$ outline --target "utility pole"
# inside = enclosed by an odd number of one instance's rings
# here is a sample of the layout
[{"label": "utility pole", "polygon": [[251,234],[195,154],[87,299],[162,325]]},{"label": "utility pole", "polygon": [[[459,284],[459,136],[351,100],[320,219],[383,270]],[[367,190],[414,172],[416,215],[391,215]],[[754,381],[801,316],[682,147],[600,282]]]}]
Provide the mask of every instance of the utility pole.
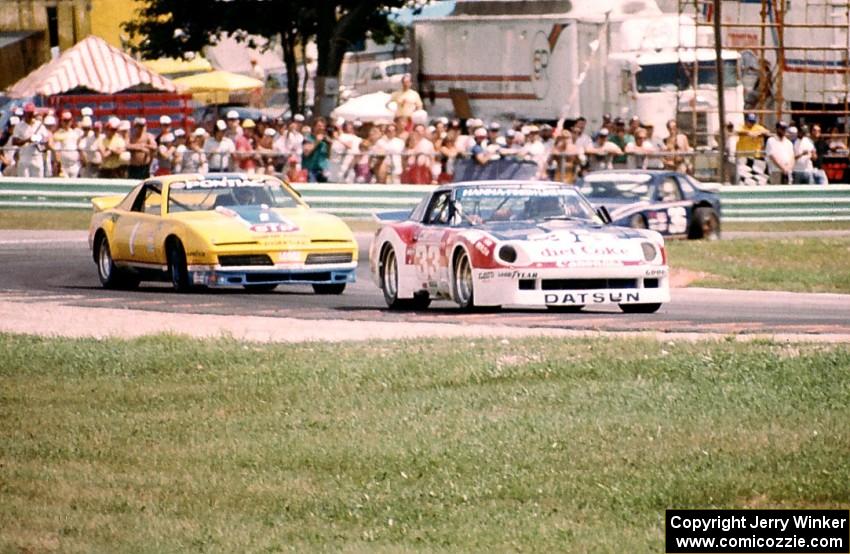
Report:
[{"label": "utility pole", "polygon": [[721,12],[722,0],[713,0],[714,4],[713,17],[716,73],[717,73],[716,83],[717,89],[719,129],[719,179],[721,184],[726,184],[726,168],[725,164],[726,158],[726,126],[724,76],[724,62],[722,57],[721,24]]}]

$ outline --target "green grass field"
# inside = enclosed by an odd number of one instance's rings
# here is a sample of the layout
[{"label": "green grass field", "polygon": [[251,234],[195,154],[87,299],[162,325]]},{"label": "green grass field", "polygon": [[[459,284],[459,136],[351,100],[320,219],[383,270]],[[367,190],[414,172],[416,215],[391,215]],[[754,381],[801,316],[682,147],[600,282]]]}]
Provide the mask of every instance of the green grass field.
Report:
[{"label": "green grass field", "polygon": [[701,241],[671,241],[667,243],[669,265],[673,268],[702,272],[708,275],[690,284],[696,286],[759,290],[778,290],[800,292],[850,293],[850,236],[829,238],[738,239],[709,242]]},{"label": "green grass field", "polygon": [[850,349],[846,346],[717,343],[677,344],[637,340],[423,341],[361,345],[260,346],[229,341],[196,341],[166,336],[127,341],[67,340],[0,335],[0,552],[231,552],[326,551],[363,552],[632,552],[663,551],[663,510],[673,507],[846,507],[850,501],[850,374]]}]

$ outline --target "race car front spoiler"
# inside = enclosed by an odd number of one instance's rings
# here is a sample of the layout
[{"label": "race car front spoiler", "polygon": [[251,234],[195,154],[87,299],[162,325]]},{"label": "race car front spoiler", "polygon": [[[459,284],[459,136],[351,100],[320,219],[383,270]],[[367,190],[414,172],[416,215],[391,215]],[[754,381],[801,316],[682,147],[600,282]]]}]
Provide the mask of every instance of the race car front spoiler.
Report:
[{"label": "race car front spoiler", "polygon": [[308,268],[259,267],[255,266],[246,267],[189,266],[188,270],[191,281],[194,285],[203,285],[213,287],[256,285],[282,285],[286,284],[301,285],[351,283],[355,282],[356,263],[328,266],[313,265]]}]

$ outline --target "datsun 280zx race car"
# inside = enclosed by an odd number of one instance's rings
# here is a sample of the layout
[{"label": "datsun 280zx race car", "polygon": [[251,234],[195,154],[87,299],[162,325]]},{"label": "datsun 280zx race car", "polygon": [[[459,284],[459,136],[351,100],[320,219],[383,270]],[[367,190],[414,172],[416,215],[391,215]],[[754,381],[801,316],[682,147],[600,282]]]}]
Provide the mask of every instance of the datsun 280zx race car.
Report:
[{"label": "datsun 280zx race car", "polygon": [[716,239],[720,237],[721,219],[720,198],[713,192],[704,189],[700,182],[688,175],[679,172],[660,170],[612,170],[591,172],[583,177],[576,185],[582,193],[595,206],[604,205],[610,213],[614,224],[653,230],[667,236],[694,239]]},{"label": "datsun 280zx race car", "polygon": [[241,286],[251,290],[268,291],[281,284],[310,284],[318,294],[340,294],[355,277],[358,248],[351,230],[337,217],[310,210],[293,189],[272,176],[229,174],[186,174],[151,178],[139,184],[126,196],[101,197],[92,199],[95,211],[90,223],[89,242],[101,282],[105,288],[134,288],[143,280],[167,280],[180,292],[196,286]]},{"label": "datsun 280zx race car", "polygon": [[479,306],[540,306],[573,312],[587,305],[617,304],[625,312],[652,313],[670,299],[664,240],[658,232],[605,225],[606,210],[595,211],[575,187],[530,181],[476,181],[435,188],[410,214],[385,214],[369,250],[372,275],[390,308],[426,308],[433,298],[449,299],[468,309]]}]

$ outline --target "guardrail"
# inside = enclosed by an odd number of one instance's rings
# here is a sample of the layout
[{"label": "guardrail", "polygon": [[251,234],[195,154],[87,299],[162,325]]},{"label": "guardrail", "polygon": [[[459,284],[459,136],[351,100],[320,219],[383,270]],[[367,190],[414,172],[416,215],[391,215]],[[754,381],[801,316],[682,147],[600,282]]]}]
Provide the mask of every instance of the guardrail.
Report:
[{"label": "guardrail", "polygon": [[[823,185],[727,186],[718,187],[725,221],[758,222],[783,221],[850,221],[850,185]],[[124,194],[135,185],[137,181],[100,179],[35,179],[10,177],[0,179],[0,208],[87,209],[91,208],[90,199],[97,196]],[[426,185],[380,185],[300,183],[295,186],[312,207],[341,216],[357,218],[369,218],[374,212],[400,210],[413,207],[434,186]]]}]

